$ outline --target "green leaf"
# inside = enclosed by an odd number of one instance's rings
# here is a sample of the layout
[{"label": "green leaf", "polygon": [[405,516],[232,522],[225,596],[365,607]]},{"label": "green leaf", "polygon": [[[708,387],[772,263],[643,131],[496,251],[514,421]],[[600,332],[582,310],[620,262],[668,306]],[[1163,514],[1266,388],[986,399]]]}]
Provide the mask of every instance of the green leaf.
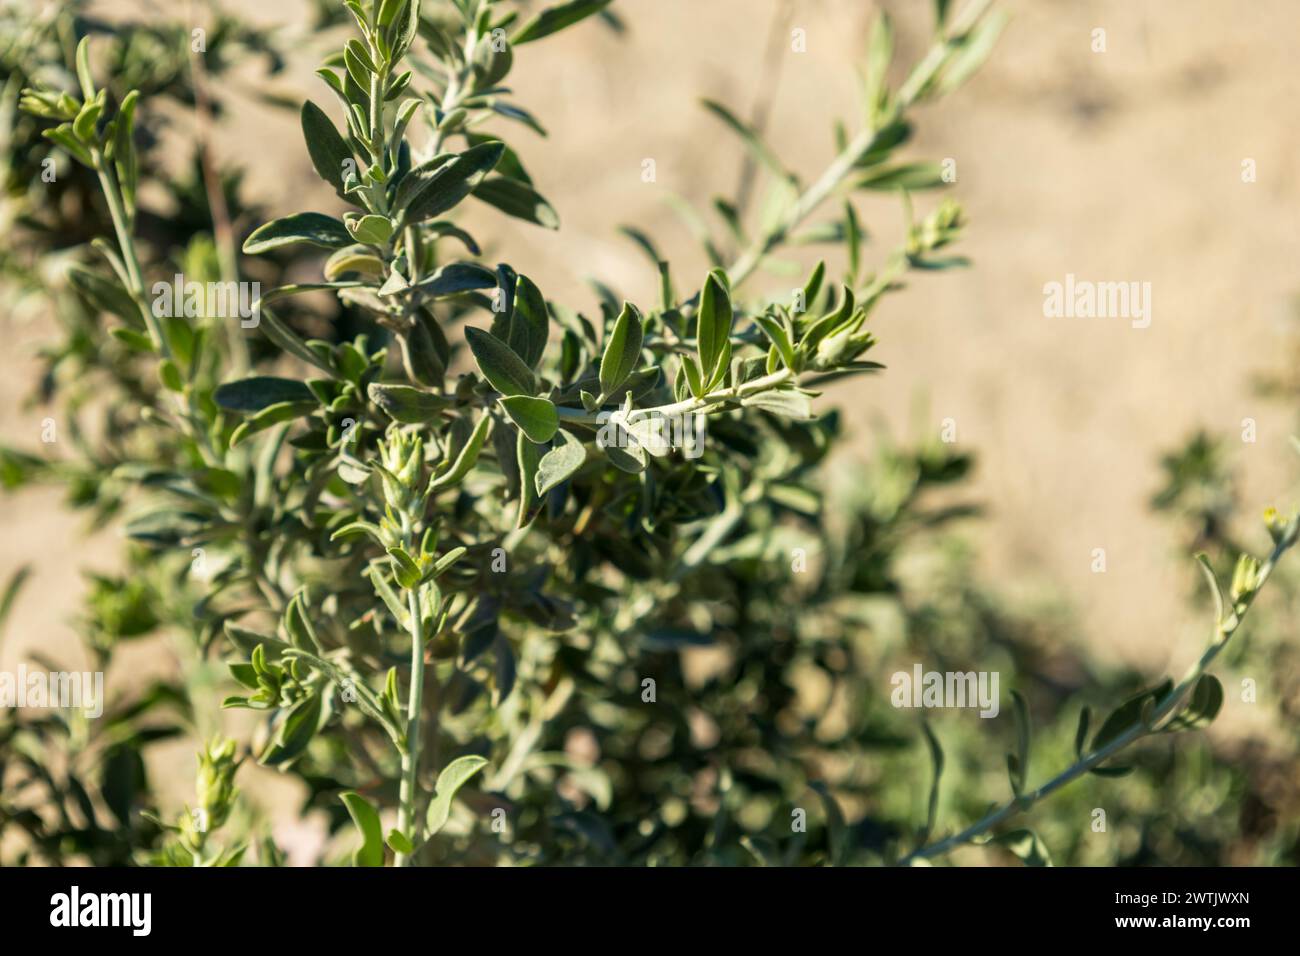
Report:
[{"label": "green leaf", "polygon": [[1224,691],[1221,682],[1213,675],[1203,674],[1194,686],[1190,699],[1184,709],[1165,726],[1161,731],[1172,732],[1197,729],[1208,725],[1213,721],[1221,709],[1224,701]]},{"label": "green leaf", "polygon": [[536,389],[533,373],[520,357],[504,342],[484,330],[468,326],[465,330],[466,339],[480,370],[492,387],[505,396],[532,395]]},{"label": "green leaf", "polygon": [[787,369],[795,370],[795,355],[792,343],[784,325],[770,315],[755,316],[754,322],[758,324],[767,337],[777,349]]},{"label": "green leaf", "polygon": [[411,855],[414,851],[414,846],[409,837],[400,831],[394,828],[389,831],[386,842],[389,847],[396,853],[406,855]]},{"label": "green leaf", "polygon": [[535,493],[537,473],[542,455],[539,446],[528,439],[525,433],[521,430],[517,433],[516,450],[516,462],[519,475],[519,498],[516,527],[521,528],[526,524],[533,506],[537,500]]},{"label": "green leaf", "polygon": [[685,375],[691,395],[697,398],[703,397],[705,391],[699,367],[691,356],[683,355],[680,359],[681,372]]},{"label": "green leaf", "polygon": [[452,262],[440,268],[411,287],[427,297],[440,298],[461,294],[470,291],[495,287],[497,281],[495,273],[479,265],[469,262]]},{"label": "green leaf", "polygon": [[367,390],[368,397],[394,420],[404,424],[418,424],[431,421],[437,418],[441,411],[452,406],[454,399],[410,386],[395,384],[370,383]]},{"label": "green leaf", "polygon": [[409,553],[403,547],[390,547],[386,550],[392,559],[395,578],[402,587],[408,589],[414,588],[420,581],[422,574],[422,570]]},{"label": "green leaf", "polygon": [[403,197],[401,186],[395,199],[395,208],[403,213],[404,223],[415,223],[436,217],[457,205],[472,191],[500,160],[505,148],[500,141],[489,141],[473,146],[430,170],[408,197]]},{"label": "green leaf", "polygon": [[1224,623],[1225,605],[1223,594],[1214,571],[1207,556],[1203,553],[1197,553],[1196,559],[1208,584],[1215,606],[1215,618],[1216,624]]},{"label": "green leaf", "polygon": [[258,228],[243,243],[243,252],[251,255],[260,254],[280,247],[297,243],[304,243],[327,248],[342,248],[353,244],[353,239],[344,223],[337,219],[315,212],[305,212],[274,220]]},{"label": "green leaf", "polygon": [[1045,845],[1034,831],[1026,828],[1010,831],[997,836],[988,842],[1003,845],[1026,865],[1036,867],[1040,866],[1047,867],[1053,866],[1050,854]]},{"label": "green leaf", "polygon": [[813,419],[811,402],[807,395],[793,389],[774,389],[768,391],[760,392],[742,399],[740,404],[745,407],[752,407],[798,421]]},{"label": "green leaf", "polygon": [[1113,711],[1103,723],[1093,740],[1091,748],[1093,752],[1100,750],[1134,726],[1139,724],[1148,701],[1157,702],[1165,697],[1172,688],[1172,681],[1167,680],[1156,688],[1145,690],[1128,699]]},{"label": "green leaf", "polygon": [[384,855],[382,831],[379,815],[375,809],[366,799],[356,792],[349,791],[340,795],[362,838],[362,845],[353,855],[353,865],[361,867],[383,867]]},{"label": "green leaf", "polygon": [[483,180],[471,190],[474,197],[513,217],[553,230],[559,228],[560,222],[558,214],[551,204],[529,185],[518,180],[502,176],[493,176]]},{"label": "green leaf", "polygon": [[892,190],[902,188],[911,191],[940,187],[946,184],[943,179],[943,166],[935,162],[926,161],[905,164],[873,171],[858,181],[857,187],[878,190]]},{"label": "green leaf", "polygon": [[466,443],[451,466],[450,470],[434,479],[430,485],[430,491],[437,491],[460,482],[472,469],[478,458],[492,423],[492,417],[485,412],[480,418]]},{"label": "green leaf", "polygon": [[624,302],[623,307],[615,322],[605,346],[599,369],[599,379],[602,395],[606,400],[625,382],[640,362],[643,334],[642,317],[634,305]]},{"label": "green leaf", "polygon": [[926,822],[917,846],[923,845],[933,829],[937,819],[940,794],[940,784],[944,766],[944,755],[941,745],[927,722],[922,722],[922,728],[930,751],[933,773],[929,796]]},{"label": "green leaf", "polygon": [[452,802],[457,792],[477,773],[489,762],[481,756],[472,755],[458,758],[447,765],[439,775],[435,787],[435,795],[429,806],[426,821],[427,836],[431,837],[440,832],[448,820]]},{"label": "green leaf", "polygon": [[1084,750],[1086,743],[1091,716],[1091,712],[1089,707],[1085,706],[1081,710],[1075,736],[1075,747],[1076,757],[1081,760],[1084,758]]},{"label": "green leaf", "polygon": [[586,461],[586,449],[583,443],[566,431],[559,431],[560,443],[544,455],[539,463],[535,477],[537,494],[541,497],[577,472]]},{"label": "green leaf", "polygon": [[68,278],[74,289],[95,309],[114,314],[128,322],[138,325],[141,317],[139,307],[133,297],[117,280],[74,265],[68,272]]},{"label": "green leaf", "polygon": [[265,766],[280,766],[289,764],[304,752],[312,739],[320,729],[327,716],[322,705],[322,697],[318,692],[296,703],[286,715],[275,738],[260,756],[258,762]]},{"label": "green leaf", "polygon": [[394,223],[387,217],[375,214],[368,214],[353,218],[349,218],[344,225],[357,243],[373,246],[382,246],[390,239],[394,231]]},{"label": "green leaf", "polygon": [[733,319],[732,307],[724,273],[716,269],[711,271],[701,293],[697,315],[696,334],[703,388],[706,393],[716,387],[724,375],[729,364],[731,351],[730,336]]},{"label": "green leaf", "polygon": [[549,335],[549,315],[545,301],[538,287],[525,276],[519,275],[516,279],[513,301],[508,315],[499,323],[494,323],[493,334],[502,339],[531,368],[535,368],[543,355]]},{"label": "green leaf", "polygon": [[527,21],[510,39],[510,44],[515,46],[541,39],[578,22],[606,7],[612,0],[572,0],[566,3],[544,9]]},{"label": "green leaf", "polygon": [[549,399],[522,395],[502,397],[498,400],[509,416],[535,444],[544,444],[554,437],[559,425],[558,413],[554,404]]},{"label": "green leaf", "polygon": [[235,447],[255,434],[272,426],[278,424],[311,414],[319,407],[316,401],[313,397],[310,401],[286,401],[273,404],[265,407],[241,423],[232,435],[230,441],[230,447]]},{"label": "green leaf", "polygon": [[332,185],[340,196],[345,196],[344,169],[350,162],[355,170],[355,159],[351,150],[324,111],[309,99],[303,104],[301,112],[301,123],[311,162],[320,176]]},{"label": "green leaf", "polygon": [[271,376],[256,376],[218,386],[213,393],[213,399],[220,408],[230,411],[242,413],[257,412],[269,406],[289,402],[314,402],[311,391],[301,381]]}]

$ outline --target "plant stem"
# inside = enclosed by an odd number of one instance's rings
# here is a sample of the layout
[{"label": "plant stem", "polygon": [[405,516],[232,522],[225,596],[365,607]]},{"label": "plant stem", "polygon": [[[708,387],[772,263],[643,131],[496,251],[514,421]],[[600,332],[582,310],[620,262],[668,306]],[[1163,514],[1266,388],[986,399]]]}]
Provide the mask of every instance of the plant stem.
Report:
[{"label": "plant stem", "polygon": [[[787,368],[739,385],[713,391],[701,397],[694,397],[666,405],[648,408],[635,408],[629,416],[629,423],[653,415],[667,416],[688,414],[706,409],[710,406],[724,401],[741,399],[751,394],[771,388],[790,380],[793,376],[791,370]],[[595,424],[600,422],[599,413],[590,413],[582,410],[558,406],[557,411],[561,419],[574,423]]]},{"label": "plant stem", "polygon": [[1248,610],[1284,552],[1296,543],[1300,522],[1293,520],[1287,530],[1278,540],[1272,553],[1260,569],[1254,590],[1216,624],[1215,635],[1209,646],[1178,683],[1155,706],[1145,721],[1141,719],[1104,747],[1084,757],[1040,787],[991,810],[985,817],[955,835],[915,850],[898,862],[903,865],[943,853],[969,842],[1016,815],[1123,750],[1136,741],[1155,732],[1156,725],[1170,715],[1197,683],[1239,628]]},{"label": "plant stem", "polygon": [[[953,41],[948,38],[941,38],[933,44],[905,81],[887,111],[872,124],[857,134],[836,157],[814,184],[802,194],[776,226],[753,242],[727,270],[732,287],[738,286],[756,270],[764,257],[787,238],[789,234],[826,200],[852,172],[859,161],[873,149],[883,132],[899,119],[905,111],[925,93],[928,86],[945,63]],[[965,20],[973,24],[988,3],[978,0],[967,13]]]},{"label": "plant stem", "polygon": [[136,302],[154,345],[164,358],[170,358],[170,350],[158,321],[146,301],[142,273],[132,237],[124,204],[115,177],[106,165],[103,155],[97,148],[92,148],[92,158],[110,213],[123,262],[131,287],[129,291]]},{"label": "plant stem", "polygon": [[[417,780],[420,760],[420,739],[424,677],[424,644],[418,585],[409,591],[408,604],[411,621],[411,670],[407,720],[406,745],[402,755],[402,774],[399,796],[400,803],[397,829],[417,845],[420,841],[419,828],[415,813],[418,794]],[[397,866],[408,866],[411,860],[406,854],[398,853],[395,862]]]}]

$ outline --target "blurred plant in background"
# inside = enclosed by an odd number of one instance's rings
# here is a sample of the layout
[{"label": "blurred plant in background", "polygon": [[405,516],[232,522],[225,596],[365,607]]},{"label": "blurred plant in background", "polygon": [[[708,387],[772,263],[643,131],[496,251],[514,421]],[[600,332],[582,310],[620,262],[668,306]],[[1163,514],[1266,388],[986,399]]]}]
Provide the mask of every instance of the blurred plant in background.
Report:
[{"label": "blurred plant in background", "polygon": [[[287,858],[248,782],[273,771],[297,780],[302,816],[322,812],[334,837],[314,862],[461,864],[846,864],[918,861],[972,843],[955,860],[1088,863],[1296,863],[1296,801],[1275,774],[1296,765],[1294,745],[1266,756],[1215,749],[1199,735],[1165,735],[1126,754],[1127,769],[1099,763],[1164,720],[1181,728],[1214,719],[1224,690],[1206,674],[1155,690],[1083,652],[1063,606],[1014,602],[980,584],[958,528],[979,513],[961,493],[972,459],[938,438],[902,445],[879,433],[864,464],[832,460],[846,425],[814,390],[844,375],[869,373],[867,315],[910,274],[964,265],[947,251],[964,222],[948,199],[918,217],[912,194],[945,185],[938,164],[892,160],[911,135],[911,107],[956,90],[988,54],[1002,25],[987,3],[936,3],[932,44],[897,87],[887,83],[895,40],[884,16],[869,38],[860,133],[837,129],[837,155],[817,181],[800,184],[757,130],[719,103],[706,104],[766,177],[712,203],[722,233],[686,209],[714,268],[699,291],[683,298],[653,237],[626,226],[661,278],[660,302],[640,310],[600,284],[593,318],[553,301],[507,265],[448,259],[451,246],[478,258],[483,244],[448,217],[467,198],[547,229],[560,221],[496,126],[544,129],[504,81],[527,45],[590,18],[625,29],[602,0],[546,5],[474,0],[318,3],[311,30],[334,48],[318,73],[342,105],[343,131],[313,102],[299,116],[313,166],[355,212],[267,217],[243,201],[240,169],[217,169],[205,144],[226,107],[211,80],[249,58],[279,71],[287,36],[249,29],[211,7],[206,51],[196,56],[189,24],[96,22],[81,5],[3,7],[5,221],[15,238],[0,257],[0,280],[32,315],[60,321],[36,402],[55,409],[73,454],[0,449],[4,487],[58,480],[98,524],[128,516],[122,570],[92,578],[81,628],[94,669],[109,671],[121,641],[169,636],[177,676],[142,689],[116,673],[104,717],[7,711],[0,722],[0,858],[56,864],[282,865]],[[1235,504],[1210,441],[1168,460],[1171,479],[1157,506],[1187,512],[1218,580],[1237,579],[1215,622],[1225,645],[1263,580],[1225,533]],[[941,714],[931,727],[890,704],[890,675],[920,661],[938,671],[998,671],[1017,697],[998,719]],[[246,333],[228,315],[156,316],[145,290],[178,272],[194,282],[261,282],[261,328]],[[194,807],[163,809],[145,767],[150,744],[182,734],[202,742]],[[742,295],[741,283],[761,269],[781,274],[786,243],[831,243],[844,267],[819,265],[784,302]],[[637,418],[664,407],[708,415],[707,446],[697,461],[661,456]],[[899,192],[905,241],[871,270],[853,191]],[[1224,655],[1235,671],[1249,655],[1285,654],[1272,600]],[[1033,721],[1033,765],[1098,771],[1040,803],[1026,786]],[[1102,708],[1136,693],[1088,742],[1084,702]],[[1273,519],[1277,555],[1295,540],[1296,520]],[[189,161],[169,168],[160,143],[185,146]],[[308,282],[323,246],[332,250],[321,282]],[[833,197],[843,204],[829,220],[809,222]],[[223,719],[222,701],[257,720]],[[1006,826],[1024,808],[1035,830]],[[621,445],[598,439],[612,417]],[[1093,829],[1098,805],[1112,830]]]}]

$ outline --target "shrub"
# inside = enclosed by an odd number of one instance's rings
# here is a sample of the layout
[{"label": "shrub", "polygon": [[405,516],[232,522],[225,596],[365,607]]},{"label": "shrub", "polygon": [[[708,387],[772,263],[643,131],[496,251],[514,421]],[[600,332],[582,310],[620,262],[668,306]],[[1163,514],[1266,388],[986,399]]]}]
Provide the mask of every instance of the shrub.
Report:
[{"label": "shrub", "polygon": [[[344,2],[351,36],[317,73],[341,107],[342,127],[310,100],[299,113],[308,156],[348,210],[340,216],[304,210],[259,224],[234,251],[238,187],[216,175],[202,145],[195,156],[213,237],[191,232],[181,264],[186,281],[265,287],[244,316],[180,289],[140,236],[142,148],[135,127],[149,116],[150,97],[95,81],[88,36],[77,45],[74,89],[28,85],[19,104],[100,189],[113,237],[91,242],[101,261],[75,265],[69,283],[89,308],[64,350],[123,401],[105,444],[73,466],[8,452],[12,483],[47,471],[87,484],[105,516],[128,500],[137,580],[94,593],[105,662],[116,642],[168,625],[185,633],[186,679],[113,712],[121,733],[94,799],[77,776],[47,787],[61,807],[71,794],[93,826],[102,800],[119,822],[101,859],[202,866],[239,864],[254,841],[258,863],[283,863],[283,850],[238,809],[241,754],[300,779],[308,804],[355,825],[354,864],[612,862],[915,862],[990,838],[1030,863],[1049,859],[1037,833],[1003,825],[1079,775],[1123,773],[1111,761],[1140,739],[1213,720],[1223,689],[1208,671],[1297,533],[1297,519],[1271,519],[1274,549],[1264,562],[1241,556],[1226,596],[1206,566],[1217,604],[1212,646],[1183,679],[1140,691],[1093,728],[1084,708],[1067,769],[1030,788],[1030,706],[1017,692],[1009,799],[951,837],[936,831],[944,757],[936,733],[924,728],[933,763],[926,820],[916,828],[911,798],[865,786],[870,810],[849,830],[842,804],[864,789],[835,765],[906,743],[896,717],[852,710],[884,659],[848,631],[877,608],[870,599],[902,594],[895,561],[904,541],[967,512],[925,509],[927,489],[960,480],[969,462],[939,447],[883,448],[864,489],[827,506],[819,474],[841,434],[838,414],[820,409],[820,386],[877,371],[868,319],[908,273],[963,264],[947,252],[965,223],[949,199],[918,217],[911,194],[943,184],[938,165],[894,159],[910,137],[912,108],[956,90],[989,53],[1002,21],[979,0],[955,11],[938,2],[933,42],[896,87],[888,84],[893,29],[881,16],[871,37],[859,131],[839,131],[839,151],[820,177],[804,185],[753,129],[720,104],[708,105],[767,177],[761,217],[739,200],[716,201],[730,238],[705,237],[712,269],[687,291],[649,239],[634,229],[660,277],[657,303],[626,303],[602,287],[598,313],[586,315],[544,296],[545,281],[481,259],[483,244],[452,218],[471,199],[546,229],[560,219],[510,144],[483,128],[508,120],[539,128],[503,82],[530,44],[609,9],[602,0],[576,0],[528,13],[494,0]],[[133,812],[144,794],[141,714],[168,703],[207,728],[217,706],[203,676],[209,658],[223,661],[235,686],[220,706],[259,715],[251,742],[215,739],[200,754],[195,809],[175,822]],[[786,244],[831,239],[846,252],[839,283],[823,262],[784,300],[747,293],[743,285]],[[903,607],[914,637],[977,620],[1027,654],[1024,623],[956,587],[938,608]],[[873,272],[863,268],[863,232],[850,197],[858,188],[899,192],[906,238]],[[800,710],[806,672],[825,674],[850,713],[838,734]],[[810,787],[823,801],[824,839],[790,825]],[[187,71],[200,124],[213,116],[200,62]],[[688,671],[686,649],[714,647],[723,663],[712,675]],[[34,814],[24,828],[47,856],[61,853],[57,836]],[[303,253],[329,249],[319,281],[299,282]],[[336,311],[316,315],[296,297],[326,289]],[[835,197],[845,204],[829,225],[809,222]],[[40,776],[44,761],[25,747],[24,767]],[[11,737],[52,732],[9,724]]]}]

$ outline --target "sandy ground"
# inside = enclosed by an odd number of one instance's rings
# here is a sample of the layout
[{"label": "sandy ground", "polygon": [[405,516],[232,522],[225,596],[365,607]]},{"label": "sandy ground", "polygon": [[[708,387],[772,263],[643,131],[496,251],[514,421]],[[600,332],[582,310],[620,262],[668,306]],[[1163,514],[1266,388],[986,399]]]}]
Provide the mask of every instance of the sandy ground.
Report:
[{"label": "sandy ground", "polygon": [[[1086,3],[1004,0],[1013,18],[989,66],[956,97],[921,112],[912,156],[956,159],[959,179],[950,193],[965,203],[973,222],[962,248],[973,269],[914,277],[910,291],[885,303],[874,319],[888,373],[836,394],[860,439],[852,453],[868,455],[867,425],[878,416],[908,434],[918,396],[928,403],[927,430],[953,418],[959,442],[979,454],[974,493],[990,507],[990,518],[972,530],[986,575],[1008,589],[1057,589],[1075,604],[1086,638],[1155,670],[1188,659],[1202,635],[1184,609],[1189,561],[1146,504],[1158,481],[1157,457],[1197,425],[1236,435],[1245,417],[1258,421],[1258,441],[1233,448],[1233,459],[1250,472],[1243,493],[1252,512],[1294,500],[1290,413],[1254,398],[1249,379],[1285,355],[1297,282],[1295,156],[1300,150],[1293,43],[1300,25],[1300,5],[1288,0],[1096,0]],[[628,298],[653,299],[656,279],[636,249],[614,227],[634,222],[671,253],[680,286],[703,276],[703,259],[664,200],[673,191],[700,205],[732,184],[741,159],[734,142],[696,101],[710,95],[748,114],[769,65],[763,56],[778,0],[618,0],[629,31],[620,37],[594,23],[520,51],[512,83],[552,133],[549,140],[509,128],[537,184],[559,209],[564,225],[558,234],[492,219],[500,257],[542,280],[546,294],[589,308],[584,276],[599,275]],[[778,151],[807,181],[830,159],[832,118],[854,119],[856,79],[874,4],[844,0],[793,0],[787,28],[806,30],[807,52],[783,55],[767,135]],[[110,567],[117,544],[112,531],[85,542],[50,490],[7,500],[0,516],[0,580],[26,562],[36,570],[14,613],[0,659],[7,667],[32,648],[70,647],[82,567]],[[291,116],[259,105],[244,110],[219,144],[224,157],[255,166],[264,155],[277,159],[251,176],[252,187],[283,211],[301,208],[306,194],[328,209]],[[1043,316],[1043,286],[1072,274],[1083,280],[1151,282],[1152,323],[1138,330],[1122,319],[1050,319]],[[0,385],[0,440],[34,446],[45,410],[24,408],[41,328],[18,321],[0,309],[7,349]],[[883,257],[900,232],[896,202],[876,199],[859,205],[874,239],[869,254]],[[928,2],[885,3],[897,15],[902,53],[911,59],[925,42]],[[274,89],[330,101],[310,72],[320,48],[308,50]],[[302,2],[231,3],[259,22],[298,23]],[[759,276],[755,289],[785,290],[790,280]],[[1106,30],[1106,53],[1091,52],[1095,27]],[[1107,572],[1091,571],[1095,548],[1106,549]],[[642,182],[642,161],[656,161],[657,182]],[[1257,182],[1242,182],[1244,159],[1256,161]]]}]

